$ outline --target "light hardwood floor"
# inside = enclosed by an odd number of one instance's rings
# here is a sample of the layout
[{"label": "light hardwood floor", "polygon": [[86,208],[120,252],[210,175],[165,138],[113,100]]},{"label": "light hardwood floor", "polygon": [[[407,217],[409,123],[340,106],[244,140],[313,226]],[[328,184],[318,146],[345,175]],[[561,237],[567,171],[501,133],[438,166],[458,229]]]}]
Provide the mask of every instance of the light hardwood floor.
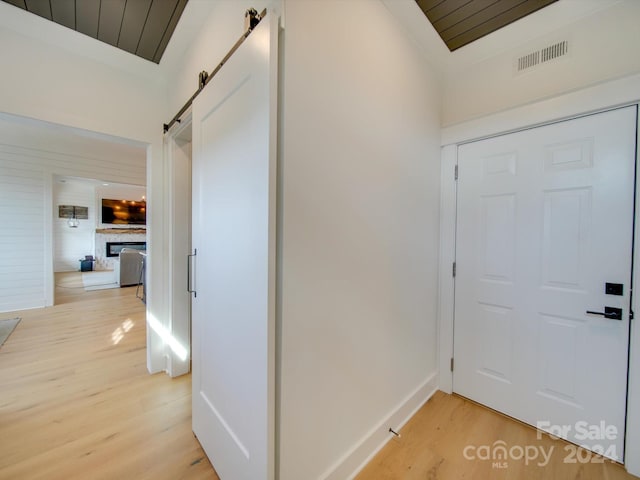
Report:
[{"label": "light hardwood floor", "polygon": [[[561,440],[553,440],[545,435],[538,435],[535,429],[458,396],[437,392],[401,430],[401,437],[392,439],[374,458],[356,478],[356,480],[455,480],[461,479],[568,480],[629,480],[638,478],[626,473],[622,466],[603,459]],[[467,457],[476,456],[486,458],[486,451],[477,447],[490,446],[489,451],[501,441],[509,452],[505,461],[476,459],[472,460],[465,458],[465,447],[472,446],[467,451]],[[529,448],[529,458],[538,457],[527,462],[525,458],[519,458],[520,452],[518,447]],[[544,455],[550,459],[544,467],[544,457],[540,448],[544,448]],[[576,463],[566,463],[565,459],[570,461],[576,459]]]},{"label": "light hardwood floor", "polygon": [[[191,376],[172,379],[163,374],[149,375],[146,370],[144,305],[135,295],[135,287],[87,292],[77,286],[56,289],[57,306],[50,308],[0,314],[1,319],[19,316],[23,319],[0,350],[0,480],[47,479],[214,479],[218,478],[191,431]],[[68,277],[62,284],[73,285]]]},{"label": "light hardwood floor", "polygon": [[[218,479],[191,430],[191,376],[172,379],[163,374],[149,375],[146,369],[144,304],[135,297],[135,287],[85,292],[73,277],[67,276],[56,290],[57,305],[52,308],[0,314],[0,318],[22,317],[22,321],[0,349],[0,480],[98,479],[137,480]],[[548,479],[613,480],[632,479],[621,466],[609,462],[564,464],[566,443],[545,437],[539,440],[533,429],[459,397],[438,392],[401,431],[401,438],[391,440],[358,476],[358,480]],[[508,459],[506,468],[494,468],[491,461],[464,459],[464,446],[491,446],[500,439],[509,447],[518,446],[555,447],[547,467],[539,467],[536,459],[527,466],[524,460]]]}]

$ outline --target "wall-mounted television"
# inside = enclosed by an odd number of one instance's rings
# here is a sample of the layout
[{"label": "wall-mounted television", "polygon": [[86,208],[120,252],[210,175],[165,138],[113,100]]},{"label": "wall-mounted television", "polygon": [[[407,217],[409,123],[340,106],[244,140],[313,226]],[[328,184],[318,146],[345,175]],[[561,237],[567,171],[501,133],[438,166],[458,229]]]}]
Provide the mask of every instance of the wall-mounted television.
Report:
[{"label": "wall-mounted television", "polygon": [[123,200],[109,199],[102,199],[102,224],[129,225],[146,225],[146,201]]}]

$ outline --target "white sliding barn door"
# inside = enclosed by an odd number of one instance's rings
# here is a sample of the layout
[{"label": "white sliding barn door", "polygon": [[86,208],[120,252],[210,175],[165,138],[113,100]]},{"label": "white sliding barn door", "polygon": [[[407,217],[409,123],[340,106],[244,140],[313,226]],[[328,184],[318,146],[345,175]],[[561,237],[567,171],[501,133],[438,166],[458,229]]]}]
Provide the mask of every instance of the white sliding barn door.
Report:
[{"label": "white sliding barn door", "polygon": [[192,260],[192,288],[196,291],[193,302],[193,430],[222,480],[266,480],[274,478],[275,352],[275,205],[277,57],[277,19],[267,16],[255,29],[193,103],[193,247],[198,253]]},{"label": "white sliding barn door", "polygon": [[[530,424],[557,434],[563,427],[563,437],[622,462],[623,456],[627,380],[633,222],[636,107],[629,107],[463,145],[458,149],[458,184],[454,348],[454,391]],[[604,312],[606,308],[620,309],[618,319],[589,312]],[[604,425],[610,429],[585,436],[584,429]],[[621,284],[622,295],[606,290],[606,283]]]}]

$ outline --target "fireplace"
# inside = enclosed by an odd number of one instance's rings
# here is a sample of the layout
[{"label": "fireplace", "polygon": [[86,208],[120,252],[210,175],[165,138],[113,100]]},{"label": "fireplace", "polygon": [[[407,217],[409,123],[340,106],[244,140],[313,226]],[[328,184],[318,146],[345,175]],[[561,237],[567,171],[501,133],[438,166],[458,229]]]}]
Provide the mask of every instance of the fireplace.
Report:
[{"label": "fireplace", "polygon": [[145,229],[129,229],[119,228],[117,229],[97,229],[95,236],[95,260],[94,269],[101,270],[114,270],[119,259],[119,252],[124,248],[129,248],[142,250],[146,250],[147,237]]},{"label": "fireplace", "polygon": [[145,252],[146,248],[146,242],[142,241],[137,242],[134,241],[130,242],[106,242],[106,257],[118,257],[120,253],[123,248],[140,250]]}]

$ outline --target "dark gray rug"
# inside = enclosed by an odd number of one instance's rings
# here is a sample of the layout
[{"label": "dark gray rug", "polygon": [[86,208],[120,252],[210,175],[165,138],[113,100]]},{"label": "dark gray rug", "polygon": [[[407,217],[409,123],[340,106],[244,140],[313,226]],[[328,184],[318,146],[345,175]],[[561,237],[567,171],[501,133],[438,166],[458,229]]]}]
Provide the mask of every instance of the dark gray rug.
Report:
[{"label": "dark gray rug", "polygon": [[19,318],[14,318],[12,319],[0,320],[0,346],[2,346],[9,336],[13,331],[21,319]]}]

